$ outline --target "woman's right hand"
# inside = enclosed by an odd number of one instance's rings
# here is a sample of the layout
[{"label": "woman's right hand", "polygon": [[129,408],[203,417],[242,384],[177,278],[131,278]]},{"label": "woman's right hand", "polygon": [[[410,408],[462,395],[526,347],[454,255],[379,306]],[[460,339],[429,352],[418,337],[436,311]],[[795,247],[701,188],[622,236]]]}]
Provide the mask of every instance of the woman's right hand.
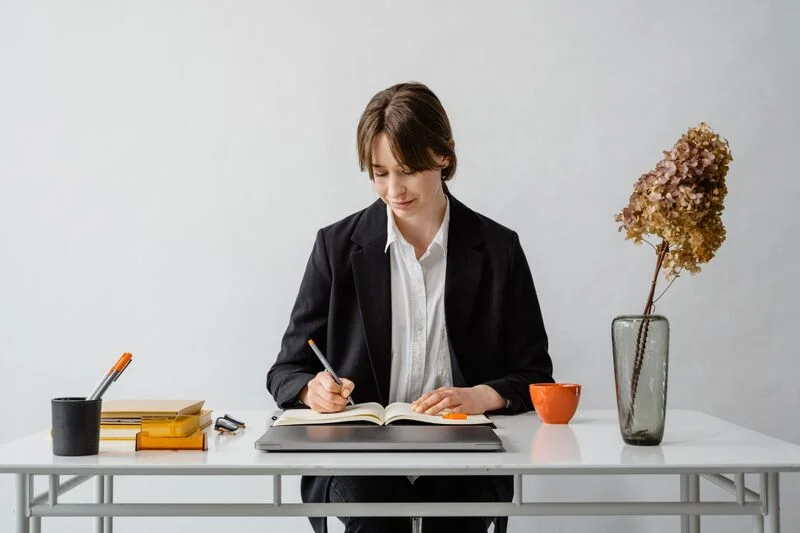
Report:
[{"label": "woman's right hand", "polygon": [[341,378],[342,385],[337,384],[329,373],[325,371],[321,371],[303,388],[299,396],[301,402],[315,411],[321,413],[341,412],[348,404],[348,399],[354,388],[354,383],[346,378]]}]

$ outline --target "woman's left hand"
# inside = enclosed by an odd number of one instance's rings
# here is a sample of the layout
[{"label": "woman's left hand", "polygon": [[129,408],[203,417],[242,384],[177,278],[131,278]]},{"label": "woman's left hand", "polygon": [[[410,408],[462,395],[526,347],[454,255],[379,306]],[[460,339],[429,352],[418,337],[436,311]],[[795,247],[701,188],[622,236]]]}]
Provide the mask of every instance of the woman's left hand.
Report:
[{"label": "woman's left hand", "polygon": [[455,387],[443,387],[425,393],[411,404],[413,411],[435,416],[443,411],[470,414],[481,414],[487,411],[492,411],[505,407],[506,401],[492,388],[487,385],[479,385],[472,387],[459,388]]}]

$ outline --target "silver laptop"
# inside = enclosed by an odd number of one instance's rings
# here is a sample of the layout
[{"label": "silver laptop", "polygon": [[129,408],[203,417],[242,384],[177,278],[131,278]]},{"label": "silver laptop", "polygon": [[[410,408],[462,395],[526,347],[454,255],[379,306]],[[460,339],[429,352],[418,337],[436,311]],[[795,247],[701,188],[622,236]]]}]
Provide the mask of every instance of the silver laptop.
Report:
[{"label": "silver laptop", "polygon": [[303,425],[271,427],[254,443],[257,450],[285,452],[354,451],[503,451],[502,442],[490,426],[389,425],[389,426],[332,424],[328,425]]}]

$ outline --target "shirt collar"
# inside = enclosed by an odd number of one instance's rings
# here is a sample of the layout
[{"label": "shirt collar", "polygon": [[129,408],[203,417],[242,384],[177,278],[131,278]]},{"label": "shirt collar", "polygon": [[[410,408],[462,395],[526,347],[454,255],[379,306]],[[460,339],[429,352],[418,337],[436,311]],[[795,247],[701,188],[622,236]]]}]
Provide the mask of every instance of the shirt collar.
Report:
[{"label": "shirt collar", "polygon": [[449,232],[450,212],[450,204],[449,199],[446,195],[446,208],[442,223],[433,240],[433,243],[438,244],[441,248],[444,255],[447,256],[447,249]]},{"label": "shirt collar", "polygon": [[391,208],[388,203],[386,204],[387,224],[387,240],[384,251],[388,251],[390,245],[397,241],[399,237],[399,231],[396,227],[396,225]]},{"label": "shirt collar", "polygon": [[[446,208],[444,217],[440,226],[432,241],[431,246],[436,243],[442,250],[445,257],[447,253],[448,236],[449,234],[450,210],[450,204],[449,199],[446,195]],[[397,226],[390,206],[386,204],[387,220],[387,240],[384,251],[388,251],[391,244],[399,240],[405,242]]]}]

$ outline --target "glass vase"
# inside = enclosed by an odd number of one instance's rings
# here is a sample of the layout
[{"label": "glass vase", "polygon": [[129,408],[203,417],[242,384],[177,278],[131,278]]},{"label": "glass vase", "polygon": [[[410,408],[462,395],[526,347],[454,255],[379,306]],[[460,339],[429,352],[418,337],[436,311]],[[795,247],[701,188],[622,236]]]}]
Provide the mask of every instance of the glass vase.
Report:
[{"label": "glass vase", "polygon": [[666,411],[669,340],[669,321],[662,315],[627,315],[614,318],[612,322],[612,342],[617,404],[620,430],[624,442],[631,445],[659,445],[663,437]]}]

